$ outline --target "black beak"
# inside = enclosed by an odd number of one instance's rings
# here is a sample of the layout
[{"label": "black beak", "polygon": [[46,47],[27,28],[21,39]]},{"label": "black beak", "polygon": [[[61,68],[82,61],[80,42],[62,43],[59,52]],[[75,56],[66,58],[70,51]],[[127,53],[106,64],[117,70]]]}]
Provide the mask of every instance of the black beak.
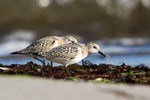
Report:
[{"label": "black beak", "polygon": [[107,56],[100,51],[98,51],[98,53],[105,57]]}]

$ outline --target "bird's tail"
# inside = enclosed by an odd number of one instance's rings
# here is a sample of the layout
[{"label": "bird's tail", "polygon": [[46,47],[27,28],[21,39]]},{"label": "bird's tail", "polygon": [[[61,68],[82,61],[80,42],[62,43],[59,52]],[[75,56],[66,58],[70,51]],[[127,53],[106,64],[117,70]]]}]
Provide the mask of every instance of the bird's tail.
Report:
[{"label": "bird's tail", "polygon": [[18,51],[17,52],[13,52],[10,54],[22,54],[22,53]]},{"label": "bird's tail", "polygon": [[22,50],[13,52],[10,54],[28,54],[29,53],[28,49],[24,49]]}]

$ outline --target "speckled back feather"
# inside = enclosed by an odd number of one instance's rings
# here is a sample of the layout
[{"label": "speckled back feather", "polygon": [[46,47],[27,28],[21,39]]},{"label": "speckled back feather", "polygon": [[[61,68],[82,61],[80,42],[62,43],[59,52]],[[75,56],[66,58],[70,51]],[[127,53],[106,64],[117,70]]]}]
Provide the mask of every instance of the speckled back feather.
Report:
[{"label": "speckled back feather", "polygon": [[45,56],[47,58],[49,58],[62,59],[69,60],[74,59],[77,55],[79,51],[79,47],[81,49],[82,46],[77,43],[70,43],[68,44],[64,44],[66,45],[59,46],[55,48],[54,48],[48,52]]},{"label": "speckled back feather", "polygon": [[62,44],[61,41],[62,42],[60,38],[61,37],[53,36],[49,36],[51,37],[46,37],[39,40],[33,43],[26,48],[18,52],[23,53],[31,53],[32,54],[37,53],[41,55],[43,55],[51,49],[53,48],[53,43],[54,45],[55,41],[59,40],[60,41],[60,46]]}]

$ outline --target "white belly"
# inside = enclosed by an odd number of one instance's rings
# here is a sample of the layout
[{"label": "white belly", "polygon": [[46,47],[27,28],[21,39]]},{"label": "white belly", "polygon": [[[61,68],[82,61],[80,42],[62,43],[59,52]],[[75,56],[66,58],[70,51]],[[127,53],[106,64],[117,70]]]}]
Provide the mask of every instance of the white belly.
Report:
[{"label": "white belly", "polygon": [[65,65],[66,66],[76,63],[77,63],[82,60],[83,56],[81,52],[80,51],[74,59],[67,60],[65,59],[51,58],[48,59],[53,62],[54,62]]}]

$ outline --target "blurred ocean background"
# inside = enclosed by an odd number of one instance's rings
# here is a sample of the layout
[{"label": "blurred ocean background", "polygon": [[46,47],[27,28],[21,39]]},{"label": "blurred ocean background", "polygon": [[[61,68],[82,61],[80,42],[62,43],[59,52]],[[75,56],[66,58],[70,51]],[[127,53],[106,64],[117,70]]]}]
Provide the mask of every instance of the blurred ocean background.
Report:
[{"label": "blurred ocean background", "polygon": [[72,35],[76,37],[81,43],[87,43],[88,41],[92,41],[98,43],[105,54],[109,56],[108,59],[104,59],[104,58],[98,55],[91,55],[85,59],[90,61],[96,64],[102,63],[113,64],[117,65],[122,63],[126,63],[128,65],[135,65],[144,64],[150,66],[150,0],[0,0],[0,63],[7,65],[14,64],[25,64],[26,62],[33,61],[39,64],[41,63],[35,60],[30,57],[18,55],[10,55],[10,53],[15,51],[20,50],[26,47],[31,43],[40,38],[51,35],[56,35],[61,36]]}]

